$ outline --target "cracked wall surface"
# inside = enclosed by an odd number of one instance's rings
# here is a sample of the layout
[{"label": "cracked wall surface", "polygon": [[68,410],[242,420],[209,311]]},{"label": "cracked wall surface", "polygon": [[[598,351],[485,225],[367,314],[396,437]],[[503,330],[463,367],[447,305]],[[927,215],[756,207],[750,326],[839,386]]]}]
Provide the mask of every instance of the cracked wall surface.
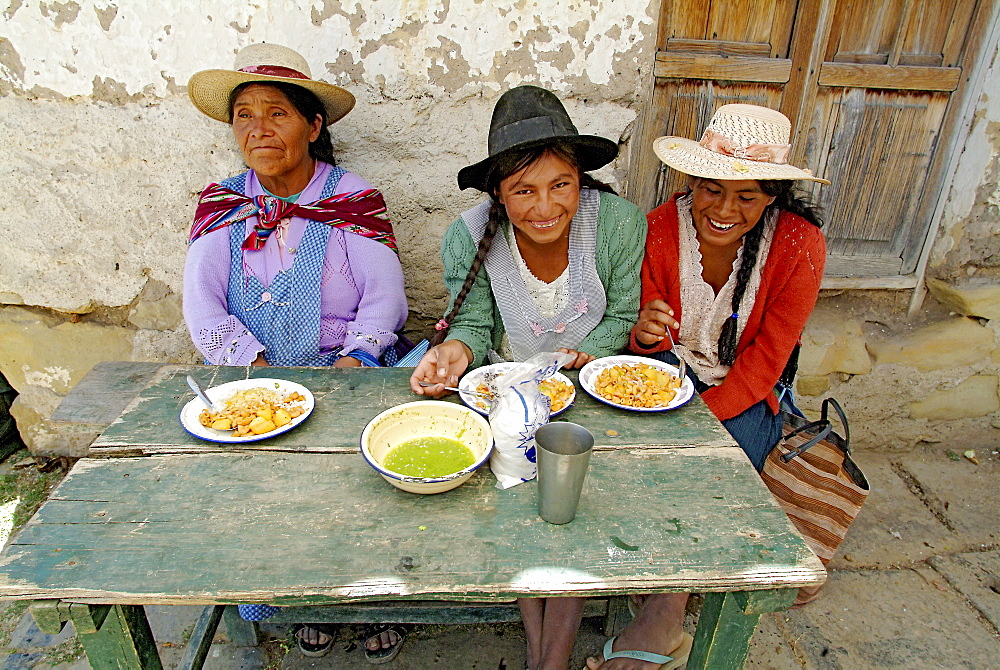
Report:
[{"label": "cracked wall surface", "polygon": [[[246,44],[269,40],[302,52],[315,77],[348,88],[359,100],[354,112],[330,128],[339,162],[383,189],[396,228],[411,306],[410,329],[418,338],[444,307],[438,244],[445,228],[479,196],[456,189],[457,170],[486,156],[486,135],[493,105],[501,93],[524,82],[550,88],[562,98],[581,131],[624,141],[640,110],[653,63],[657,0],[571,0],[564,2],[449,0],[276,0],[233,4],[219,0],[149,0],[140,4],[100,0],[8,0],[0,9],[0,165],[6,187],[0,206],[0,235],[15,242],[0,247],[0,369],[22,393],[21,428],[43,419],[57,398],[102,357],[191,362],[198,360],[179,314],[186,238],[197,196],[206,185],[243,169],[228,126],[198,114],[187,98],[186,83],[196,70],[231,67],[235,53]],[[622,160],[599,173],[603,179],[623,185],[626,166]],[[78,349],[64,343],[76,335],[92,344]],[[60,346],[35,347],[55,337]]]},{"label": "cracked wall surface", "polygon": [[[106,0],[0,0],[0,169],[5,187],[0,205],[0,341],[0,370],[21,393],[14,410],[28,445],[50,453],[74,453],[84,442],[68,443],[45,422],[62,397],[97,361],[126,359],[171,362],[198,362],[179,310],[187,233],[197,196],[206,185],[243,169],[228,126],[199,115],[187,99],[186,82],[198,69],[229,68],[239,47],[264,40],[299,49],[311,66],[313,76],[349,89],[358,99],[354,112],[330,128],[339,162],[383,189],[396,229],[410,302],[409,335],[419,339],[441,315],[445,299],[439,255],[441,233],[479,194],[457,191],[457,170],[486,156],[486,136],[493,104],[502,92],[523,83],[545,86],[560,95],[581,131],[620,141],[624,154],[596,176],[619,186],[625,184],[630,138],[652,82],[659,0],[263,0],[232,4],[219,0],[146,0],[140,4]],[[828,394],[841,397],[859,423],[863,445],[902,448],[937,440],[957,427],[994,443],[1000,431],[991,378],[1000,374],[1000,340],[972,365],[963,363],[958,377],[923,371],[908,363],[881,363],[865,349],[871,324],[894,323],[876,338],[912,347],[908,334],[918,324],[900,321],[908,295],[867,292],[855,296],[849,328],[837,329],[817,317],[808,334],[800,378],[799,392],[810,411]],[[1000,63],[993,63],[961,154],[931,258],[929,276],[958,285],[951,296],[937,288],[920,318],[945,321],[949,310],[982,318],[992,333],[1000,321],[1000,95]],[[840,325],[845,308],[833,293],[821,300],[819,312]],[[969,380],[959,401],[949,385]],[[932,417],[952,412],[965,415],[947,422]]]}]

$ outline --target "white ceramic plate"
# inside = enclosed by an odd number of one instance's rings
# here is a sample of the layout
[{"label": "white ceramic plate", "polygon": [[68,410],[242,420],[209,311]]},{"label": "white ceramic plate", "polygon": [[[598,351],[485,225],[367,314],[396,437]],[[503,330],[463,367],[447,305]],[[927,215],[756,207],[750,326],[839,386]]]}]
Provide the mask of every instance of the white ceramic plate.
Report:
[{"label": "white ceramic plate", "polygon": [[[492,400],[469,394],[468,391],[476,391],[479,384],[485,383],[505,373],[517,365],[517,363],[509,362],[503,362],[478,368],[466,374],[459,383],[460,395],[461,400],[470,408],[484,415],[488,415]],[[572,394],[564,407],[558,411],[552,413],[551,416],[555,416],[564,412],[573,404],[576,396],[576,390],[571,380],[560,372],[556,372],[551,378],[569,385],[573,388]]]},{"label": "white ceramic plate", "polygon": [[304,410],[303,414],[293,419],[290,423],[263,434],[240,437],[234,437],[231,430],[224,431],[212,429],[201,425],[198,417],[206,405],[196,396],[184,406],[180,413],[180,422],[185,430],[196,437],[209,441],[223,443],[242,443],[263,440],[288,431],[298,426],[307,418],[314,408],[315,402],[313,394],[305,387],[297,383],[285,380],[268,378],[256,378],[234,381],[206,389],[207,396],[217,407],[221,407],[225,401],[238,391],[254,388],[265,388],[286,395],[297,392],[306,398],[298,403]]},{"label": "white ceramic plate", "polygon": [[619,365],[642,363],[668,372],[675,376],[679,375],[677,367],[659,361],[655,359],[638,356],[620,355],[597,359],[587,364],[581,369],[579,377],[580,384],[587,393],[596,399],[606,404],[628,410],[642,412],[654,412],[670,410],[681,406],[691,400],[695,392],[694,385],[690,378],[685,377],[682,385],[677,394],[671,402],[663,406],[648,408],[632,407],[616,403],[601,396],[595,389],[595,383],[598,376],[603,370]]}]

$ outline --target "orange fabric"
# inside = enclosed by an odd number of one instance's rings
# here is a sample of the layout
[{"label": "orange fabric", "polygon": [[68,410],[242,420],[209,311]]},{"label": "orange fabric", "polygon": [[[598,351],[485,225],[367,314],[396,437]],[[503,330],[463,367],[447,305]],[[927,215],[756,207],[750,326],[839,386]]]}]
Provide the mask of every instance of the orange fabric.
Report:
[{"label": "orange fabric", "polygon": [[[723,383],[702,392],[702,398],[720,421],[731,418],[764,399],[775,414],[778,410],[777,399],[772,391],[778,380],[816,302],[823,274],[826,254],[825,239],[818,228],[802,218],[787,212],[780,213],[769,254],[764,266],[758,295],[737,347],[735,362]],[[679,323],[682,318],[680,300],[678,219],[675,194],[673,198],[648,214],[648,232],[642,270],[642,306],[657,298],[665,301],[674,311],[674,317]],[[631,350],[648,354],[671,349],[668,339],[648,349],[636,343],[634,328],[630,340]],[[675,340],[679,334],[672,330]]]}]

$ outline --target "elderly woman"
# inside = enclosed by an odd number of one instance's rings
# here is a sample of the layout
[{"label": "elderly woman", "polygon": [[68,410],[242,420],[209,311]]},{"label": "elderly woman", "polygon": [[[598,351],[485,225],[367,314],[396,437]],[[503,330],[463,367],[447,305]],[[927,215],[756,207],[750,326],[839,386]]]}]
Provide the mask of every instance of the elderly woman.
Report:
[{"label": "elderly woman", "polygon": [[[459,188],[477,188],[490,199],[465,212],[447,231],[442,246],[445,280],[453,300],[447,315],[437,324],[438,334],[411,377],[413,392],[437,397],[445,393],[444,384],[453,385],[469,367],[483,364],[490,348],[509,360],[523,361],[536,353],[559,350],[577,355],[569,367],[580,367],[595,358],[621,352],[638,312],[640,263],[647,225],[641,211],[586,173],[614,160],[619,147],[605,138],[579,134],[557,97],[546,89],[523,85],[506,92],[496,103],[489,135],[489,157],[458,172]],[[519,599],[527,640],[527,667],[566,670],[583,609],[582,598]]]},{"label": "elderly woman", "polygon": [[[395,333],[408,317],[403,278],[383,198],[368,182],[336,165],[327,126],[344,117],[354,106],[354,97],[344,89],[311,78],[307,63],[296,51],[274,44],[253,44],[237,53],[234,70],[209,70],[196,73],[189,82],[189,94],[195,106],[212,119],[228,123],[249,170],[207,187],[201,197],[192,228],[184,278],[184,316],[196,347],[212,365],[376,367],[398,339]],[[383,661],[396,655],[402,643],[401,629],[371,631],[366,637],[366,652],[373,661]],[[311,657],[325,654],[333,643],[332,631],[318,624],[297,629],[300,650]],[[261,621],[277,609],[266,605],[240,605],[244,618]]]},{"label": "elderly woman", "polygon": [[[797,343],[817,299],[824,270],[826,248],[818,212],[794,188],[794,180],[826,181],[788,164],[790,122],[774,109],[733,103],[719,108],[699,142],[677,137],[661,137],[653,144],[657,156],[667,165],[689,176],[688,189],[648,214],[649,227],[642,276],[642,311],[632,334],[631,349],[674,364],[683,359],[702,398],[738,442],[758,472],[783,433],[778,403],[795,373]],[[681,628],[688,594],[670,594],[646,597],[623,634],[608,641],[601,657],[588,659],[588,668],[606,670],[667,670],[685,664],[692,640]],[[672,351],[667,327],[678,347]]]},{"label": "elderly woman", "polygon": [[196,73],[189,82],[189,94],[196,107],[211,118],[231,124],[234,136],[249,170],[206,188],[201,197],[193,224],[184,280],[184,313],[193,341],[208,363],[221,365],[372,366],[394,345],[407,314],[402,272],[382,195],[360,177],[336,166],[327,126],[345,116],[354,106],[354,97],[344,89],[309,78],[308,64],[292,49],[270,44],[253,44],[237,53],[235,70],[209,70]]}]

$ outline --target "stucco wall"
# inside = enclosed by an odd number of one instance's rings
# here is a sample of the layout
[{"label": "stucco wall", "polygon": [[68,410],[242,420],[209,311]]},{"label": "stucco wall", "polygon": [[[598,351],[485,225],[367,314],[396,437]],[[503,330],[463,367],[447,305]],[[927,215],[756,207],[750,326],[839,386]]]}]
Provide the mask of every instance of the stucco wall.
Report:
[{"label": "stucco wall", "polygon": [[[39,449],[62,449],[60,436],[46,432],[43,419],[96,361],[114,359],[196,361],[179,311],[186,232],[198,193],[206,184],[239,171],[242,165],[227,126],[200,115],[186,98],[186,80],[199,69],[231,67],[236,50],[255,41],[272,41],[298,49],[311,65],[313,76],[348,88],[359,99],[354,112],[331,128],[339,161],[383,189],[396,227],[411,306],[410,326],[415,332],[439,318],[445,291],[440,280],[439,241],[444,228],[478,197],[456,189],[457,170],[485,156],[489,117],[498,94],[517,84],[532,83],[557,91],[582,131],[621,140],[637,117],[652,63],[657,0],[547,2],[459,0],[273,0],[249,4],[210,0],[146,0],[138,2],[10,0],[0,15],[0,154],[5,188],[0,204],[0,235],[16,243],[0,245],[0,369],[20,392],[18,421],[29,442]],[[624,165],[611,165],[600,176],[624,184]]]},{"label": "stucco wall", "polygon": [[[348,88],[359,98],[354,112],[331,128],[340,162],[383,189],[396,226],[410,301],[410,331],[417,336],[439,317],[444,301],[437,247],[444,228],[478,196],[456,190],[457,170],[485,155],[489,114],[498,95],[515,84],[534,83],[557,91],[581,129],[628,143],[651,81],[658,0],[481,1],[473,0],[266,0],[250,4],[218,0],[70,1],[7,0],[0,16],[0,167],[4,186],[0,200],[0,364],[0,369],[21,393],[15,411],[24,438],[38,452],[79,453],[86,441],[53,429],[46,419],[68,391],[96,362],[121,359],[192,362],[197,359],[181,318],[180,298],[186,234],[197,195],[205,185],[242,168],[228,128],[197,113],[186,98],[186,81],[196,70],[230,66],[236,50],[254,41],[273,41],[301,50],[318,77]],[[907,292],[825,293],[805,334],[799,392],[805,406],[814,410],[824,396],[836,395],[850,412],[859,446],[901,448],[944,441],[958,430],[965,443],[995,444],[1000,431],[998,324],[1000,320],[1000,251],[997,243],[1000,160],[1000,95],[1000,70],[994,62],[962,153],[928,274],[937,283],[921,314],[906,318]],[[628,152],[598,176],[623,185]]]}]

